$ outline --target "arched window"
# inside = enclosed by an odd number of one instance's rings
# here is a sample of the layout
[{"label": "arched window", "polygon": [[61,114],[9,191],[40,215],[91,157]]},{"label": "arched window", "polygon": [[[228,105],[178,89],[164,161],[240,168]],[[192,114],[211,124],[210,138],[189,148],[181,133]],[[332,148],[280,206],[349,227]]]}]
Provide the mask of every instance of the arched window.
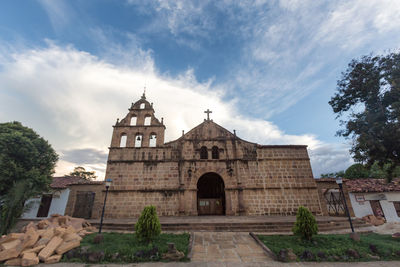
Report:
[{"label": "arched window", "polygon": [[130,121],[130,125],[133,126],[135,126],[137,122],[137,117],[136,116],[132,116]]},{"label": "arched window", "polygon": [[151,125],[151,116],[145,116],[144,123],[145,126],[147,126]]},{"label": "arched window", "polygon": [[200,153],[200,159],[208,159],[208,154],[207,147],[203,146],[202,148],[201,146]]},{"label": "arched window", "polygon": [[136,134],[135,139],[135,147],[141,147],[142,145],[143,135],[141,134]]},{"label": "arched window", "polygon": [[212,159],[219,159],[219,151],[217,146],[213,146],[212,149]]},{"label": "arched window", "polygon": [[144,109],[145,107],[145,103],[141,103],[140,105],[140,109]]},{"label": "arched window", "polygon": [[156,147],[157,139],[157,135],[155,133],[151,133],[150,136],[149,143],[149,147]]},{"label": "arched window", "polygon": [[127,136],[124,132],[122,135],[121,133],[120,142],[120,147],[126,147],[127,141]]}]

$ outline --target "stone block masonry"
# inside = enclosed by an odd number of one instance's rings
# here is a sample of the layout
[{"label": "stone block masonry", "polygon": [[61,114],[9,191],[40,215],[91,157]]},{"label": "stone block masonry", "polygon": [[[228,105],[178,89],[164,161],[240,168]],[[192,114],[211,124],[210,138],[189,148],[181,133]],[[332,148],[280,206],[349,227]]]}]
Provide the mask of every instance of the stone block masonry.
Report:
[{"label": "stone block masonry", "polygon": [[107,163],[106,176],[114,181],[110,189],[105,216],[109,218],[126,218],[139,216],[144,207],[148,205],[156,206],[158,214],[162,216],[197,215],[202,212],[211,215],[220,212],[227,215],[294,215],[300,205],[308,207],[315,214],[321,214],[321,206],[318,192],[313,176],[306,146],[296,145],[259,145],[244,140],[208,119],[176,140],[168,143],[163,142],[165,127],[155,116],[153,107],[143,95],[140,100],[133,104],[125,118],[115,124]]}]

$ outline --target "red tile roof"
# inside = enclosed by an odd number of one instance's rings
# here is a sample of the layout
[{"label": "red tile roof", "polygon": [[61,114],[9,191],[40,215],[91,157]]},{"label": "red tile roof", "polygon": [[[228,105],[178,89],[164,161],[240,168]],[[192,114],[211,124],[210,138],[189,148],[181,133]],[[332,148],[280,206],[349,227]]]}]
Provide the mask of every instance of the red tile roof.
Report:
[{"label": "red tile roof", "polygon": [[384,179],[363,178],[365,179],[357,179],[344,181],[347,187],[349,192],[357,192],[361,193],[374,192],[390,192],[399,191],[400,193],[400,178],[394,179],[391,183],[387,183],[385,179]]},{"label": "red tile roof", "polygon": [[[315,181],[318,182],[335,182],[336,184],[336,178],[315,178]],[[345,182],[349,179],[343,178],[342,177],[342,181]]]},{"label": "red tile roof", "polygon": [[84,179],[80,177],[74,176],[65,176],[61,177],[53,177],[53,180],[51,184],[50,185],[51,188],[59,189],[63,189],[68,187],[69,185],[82,184],[101,184],[104,182],[102,181],[92,181]]}]

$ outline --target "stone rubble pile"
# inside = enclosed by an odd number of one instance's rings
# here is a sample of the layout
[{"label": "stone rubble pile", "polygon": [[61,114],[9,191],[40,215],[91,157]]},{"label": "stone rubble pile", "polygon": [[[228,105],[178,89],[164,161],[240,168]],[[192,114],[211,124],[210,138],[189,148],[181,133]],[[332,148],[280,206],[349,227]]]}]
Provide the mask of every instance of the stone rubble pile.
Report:
[{"label": "stone rubble pile", "polygon": [[40,262],[49,263],[54,263],[59,262],[63,255],[70,250],[80,246],[80,242],[84,236],[97,230],[92,226],[85,219],[77,218],[55,214],[48,219],[42,220],[37,223],[31,222],[22,229],[22,233],[11,233],[0,238],[0,263],[10,266],[29,266],[37,264]]},{"label": "stone rubble pile", "polygon": [[375,226],[383,225],[386,221],[383,217],[379,216],[369,215],[362,217],[362,220]]}]

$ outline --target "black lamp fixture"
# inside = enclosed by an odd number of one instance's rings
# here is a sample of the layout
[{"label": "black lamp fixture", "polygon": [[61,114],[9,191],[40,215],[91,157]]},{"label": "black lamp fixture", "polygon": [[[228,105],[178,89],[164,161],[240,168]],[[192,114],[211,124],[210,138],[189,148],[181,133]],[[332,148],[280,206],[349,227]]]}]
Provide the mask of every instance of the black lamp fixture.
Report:
[{"label": "black lamp fixture", "polygon": [[343,181],[341,177],[337,177],[336,180],[336,182],[339,186],[340,193],[342,197],[345,208],[346,214],[347,214],[351,229],[354,234],[354,230],[352,222],[348,208],[346,201],[345,194],[344,196],[343,189]]},{"label": "black lamp fixture", "polygon": [[109,189],[109,187],[110,187],[112,183],[112,179],[106,179],[105,183],[106,189],[105,197],[102,211],[101,219],[99,229],[99,234],[101,234],[103,222],[104,215],[106,203],[108,193]]},{"label": "black lamp fixture", "polygon": [[192,171],[190,167],[188,170],[188,175],[190,179],[192,175]]}]

